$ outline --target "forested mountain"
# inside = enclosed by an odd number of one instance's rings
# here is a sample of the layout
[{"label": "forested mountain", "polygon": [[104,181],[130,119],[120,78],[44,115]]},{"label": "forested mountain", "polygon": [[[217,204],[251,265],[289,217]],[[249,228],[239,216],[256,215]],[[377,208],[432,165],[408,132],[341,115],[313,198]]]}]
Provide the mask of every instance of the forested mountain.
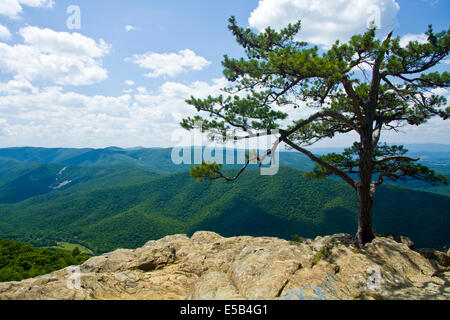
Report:
[{"label": "forested mountain", "polygon": [[[171,158],[172,148],[137,148],[125,149],[114,147],[102,149],[81,149],[59,148],[52,149],[24,147],[25,148],[10,148],[0,149],[0,186],[4,184],[4,174],[19,178],[21,170],[26,170],[30,163],[49,164],[58,164],[55,168],[62,168],[66,166],[89,168],[105,167],[118,166],[146,169],[158,174],[171,174],[181,172],[187,172],[192,165],[185,164],[177,165],[173,163]],[[450,149],[449,145],[429,144],[412,144],[406,146],[410,156],[420,158],[420,162],[441,173],[450,176]],[[293,168],[303,171],[309,171],[314,167],[314,163],[305,156],[297,152],[279,152],[280,166]],[[400,185],[419,190],[441,194],[450,196],[450,186],[432,186],[428,184],[415,181],[397,182]],[[341,152],[343,148],[319,148],[311,150],[317,154],[323,154],[331,152]],[[244,150],[234,150],[235,159],[244,154]],[[241,165],[225,165],[224,169],[238,169]],[[42,191],[34,191],[30,194],[42,194]],[[194,149],[191,149],[191,158],[194,158]],[[259,169],[255,164],[249,169]],[[25,199],[28,194],[18,198]],[[20,179],[29,179],[24,176]],[[45,171],[50,169],[40,168]]]},{"label": "forested mountain", "polygon": [[[226,236],[243,235],[290,237],[294,235],[309,237],[340,232],[354,233],[356,226],[356,200],[352,190],[338,179],[313,180],[303,177],[302,171],[312,170],[313,164],[299,153],[282,152],[280,156],[281,170],[277,175],[264,177],[256,170],[247,171],[241,180],[231,183],[220,182],[200,184],[190,177],[187,171],[190,165],[176,166],[171,160],[172,149],[123,149],[117,148],[91,149],[0,148],[0,237],[25,241],[44,246],[59,241],[83,244],[98,253],[121,247],[137,247],[149,240],[176,233],[192,233],[198,230],[216,231]],[[377,232],[409,235],[420,246],[440,248],[450,243],[448,211],[450,198],[390,185],[377,190],[374,219]],[[424,149],[422,145],[411,153],[415,155],[422,151],[420,155],[425,163],[449,175],[447,148],[440,146]],[[429,191],[433,189],[426,185],[407,183],[406,186]],[[445,185],[438,190],[445,195],[449,190]],[[228,169],[237,169],[237,165],[228,165]],[[326,152],[331,150],[317,150],[317,153]]]},{"label": "forested mountain", "polygon": [[25,162],[21,162],[4,158],[0,158],[0,203],[16,203],[34,196],[41,195],[56,191],[63,192],[69,189],[70,193],[80,190],[87,191],[115,185],[125,185],[148,181],[149,178],[155,176],[156,174],[142,167],[112,166],[103,167],[99,166],[95,167],[80,167],[68,165],[49,163]]},{"label": "forested mountain", "polygon": [[[193,165],[187,164],[174,164],[172,160],[172,148],[141,148],[123,149],[115,147],[111,147],[103,149],[69,149],[61,148],[53,149],[24,147],[25,148],[10,148],[0,149],[0,161],[21,162],[29,163],[32,162],[52,164],[59,164],[83,167],[116,166],[138,167],[165,174],[169,173],[186,172]],[[312,169],[314,165],[307,157],[296,152],[281,152],[280,157],[281,165],[295,168],[301,170],[308,170]],[[239,157],[244,158],[245,150],[233,150],[235,160]],[[191,160],[194,161],[194,154],[198,148],[191,148]],[[226,165],[225,167],[231,169],[235,169],[242,165]],[[10,162],[9,166],[13,166]],[[257,168],[256,164],[253,168]]]},{"label": "forested mountain", "polygon": [[[116,183],[94,187],[95,179],[86,182],[87,189],[81,183],[65,190],[57,190],[16,203],[0,205],[0,236],[25,241],[40,239],[44,241],[51,239],[83,244],[98,253],[112,250],[119,247],[133,248],[141,245],[150,239],[156,239],[169,234],[182,233],[190,234],[198,230],[216,231],[225,236],[242,235],[290,237],[295,234],[306,237],[344,232],[355,233],[357,217],[356,199],[353,191],[342,182],[333,179],[317,180],[306,178],[296,169],[282,168],[276,176],[261,176],[257,170],[246,172],[239,181],[230,183],[220,182],[199,184],[186,173],[159,176],[150,174],[142,180],[126,184],[128,175],[117,176]],[[448,212],[450,197],[443,196],[387,185],[377,191],[374,213],[375,228],[378,233],[392,233],[410,236],[418,246],[441,248],[448,244],[450,238]]]}]

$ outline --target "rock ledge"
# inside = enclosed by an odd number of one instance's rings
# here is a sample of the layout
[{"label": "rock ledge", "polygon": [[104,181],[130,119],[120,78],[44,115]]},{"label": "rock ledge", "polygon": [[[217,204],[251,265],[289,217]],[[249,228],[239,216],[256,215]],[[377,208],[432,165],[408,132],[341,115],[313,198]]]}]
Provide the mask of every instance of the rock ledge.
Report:
[{"label": "rock ledge", "polygon": [[119,299],[148,300],[191,299],[195,300],[214,299],[226,300],[243,299],[278,299],[293,300],[361,299],[450,299],[450,273],[448,267],[440,264],[449,261],[447,253],[424,250],[413,251],[410,244],[404,241],[398,242],[392,237],[378,237],[363,250],[355,249],[351,235],[339,234],[294,242],[269,237],[241,237],[225,238],[213,232],[197,232],[190,238],[185,235],[174,235],[146,243],[143,247],[133,250],[120,249],[103,255],[91,258],[79,267],[71,267],[39,277],[18,282],[0,283],[0,300],[19,299],[46,300],[50,299],[77,300]]}]

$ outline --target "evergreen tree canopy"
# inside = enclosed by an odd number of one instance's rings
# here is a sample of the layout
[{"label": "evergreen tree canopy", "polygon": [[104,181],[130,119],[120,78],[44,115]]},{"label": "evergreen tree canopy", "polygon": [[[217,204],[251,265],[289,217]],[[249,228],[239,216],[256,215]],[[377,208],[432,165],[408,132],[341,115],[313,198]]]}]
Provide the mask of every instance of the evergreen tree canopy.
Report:
[{"label": "evergreen tree canopy", "polygon": [[[427,32],[428,40],[425,44],[413,41],[402,48],[399,37],[394,37],[392,32],[383,40],[376,39],[376,29],[369,29],[364,35],[354,35],[348,43],[337,42],[327,51],[320,53],[319,48],[294,40],[301,27],[301,22],[292,24],[278,32],[270,27],[258,35],[249,29],[239,27],[232,16],[229,27],[238,42],[245,50],[246,58],[234,59],[225,56],[223,63],[225,76],[233,85],[223,89],[224,95],[202,99],[192,97],[186,102],[204,114],[183,119],[180,126],[189,130],[194,129],[199,122],[202,130],[216,130],[224,136],[229,129],[240,130],[248,133],[248,138],[253,137],[258,130],[278,130],[278,140],[272,149],[255,158],[260,161],[272,153],[280,142],[306,155],[318,165],[309,176],[319,178],[331,175],[339,176],[356,190],[358,195],[360,222],[357,235],[358,243],[362,245],[373,240],[371,212],[376,186],[382,184],[385,177],[394,180],[412,178],[433,182],[446,183],[448,179],[417,163],[418,159],[408,157],[404,148],[379,143],[382,131],[397,131],[404,126],[420,126],[433,117],[448,119],[450,112],[446,99],[432,90],[438,88],[447,88],[450,83],[450,73],[434,71],[439,63],[448,56],[450,44],[449,30],[435,33],[430,25]],[[341,154],[331,154],[320,157],[314,155],[305,148],[323,139],[350,132],[356,132],[361,138]],[[245,168],[232,179],[222,174],[218,164],[204,163],[191,170],[191,174],[200,181],[217,179],[236,180]],[[287,107],[312,109],[311,115],[304,119],[296,119],[290,124],[285,124],[289,114],[283,111]]]}]

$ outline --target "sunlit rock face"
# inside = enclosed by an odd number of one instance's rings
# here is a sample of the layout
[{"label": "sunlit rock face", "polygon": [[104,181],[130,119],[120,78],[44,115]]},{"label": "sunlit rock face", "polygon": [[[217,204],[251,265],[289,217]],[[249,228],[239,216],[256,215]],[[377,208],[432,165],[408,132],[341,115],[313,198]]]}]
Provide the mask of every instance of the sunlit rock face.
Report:
[{"label": "sunlit rock face", "polygon": [[147,243],[142,247],[134,250],[122,249],[89,259],[79,267],[71,267],[39,277],[18,282],[0,283],[0,299],[86,299],[90,300],[105,299],[163,300],[180,299],[208,300],[261,299],[325,300],[332,299],[450,299],[450,294],[450,272],[444,261],[448,261],[447,253],[422,250],[412,251],[410,239],[389,237],[378,237],[363,249],[357,249],[354,245],[354,240],[350,235],[339,234],[313,239],[301,239],[294,242],[276,238],[260,237],[241,237],[225,238],[213,232],[197,232],[190,238],[185,235],[175,235]]}]

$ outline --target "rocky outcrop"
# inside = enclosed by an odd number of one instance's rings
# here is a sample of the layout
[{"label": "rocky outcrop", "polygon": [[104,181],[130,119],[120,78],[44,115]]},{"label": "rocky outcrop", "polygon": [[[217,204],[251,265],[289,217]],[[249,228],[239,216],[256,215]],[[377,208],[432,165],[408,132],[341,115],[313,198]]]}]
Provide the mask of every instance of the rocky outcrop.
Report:
[{"label": "rocky outcrop", "polygon": [[197,232],[190,238],[185,235],[169,236],[157,241],[150,241],[142,247],[134,250],[122,249],[89,259],[79,267],[71,267],[43,276],[18,282],[0,283],[0,299],[192,299],[196,300],[211,299],[229,300],[234,299],[313,299],[317,300],[332,299],[450,299],[450,273],[441,263],[449,260],[447,253],[425,251],[423,255],[411,249],[412,243],[404,238],[378,237],[363,249],[358,249],[353,245],[354,240],[350,235],[340,234],[292,242],[276,238],[258,237],[242,237],[224,238],[212,232]]},{"label": "rocky outcrop", "polygon": [[441,252],[435,249],[429,248],[425,248],[427,249],[418,249],[417,252],[418,252],[425,257],[430,260],[436,260],[432,262],[438,263],[441,266],[446,267],[450,267],[450,257],[447,253]]}]

